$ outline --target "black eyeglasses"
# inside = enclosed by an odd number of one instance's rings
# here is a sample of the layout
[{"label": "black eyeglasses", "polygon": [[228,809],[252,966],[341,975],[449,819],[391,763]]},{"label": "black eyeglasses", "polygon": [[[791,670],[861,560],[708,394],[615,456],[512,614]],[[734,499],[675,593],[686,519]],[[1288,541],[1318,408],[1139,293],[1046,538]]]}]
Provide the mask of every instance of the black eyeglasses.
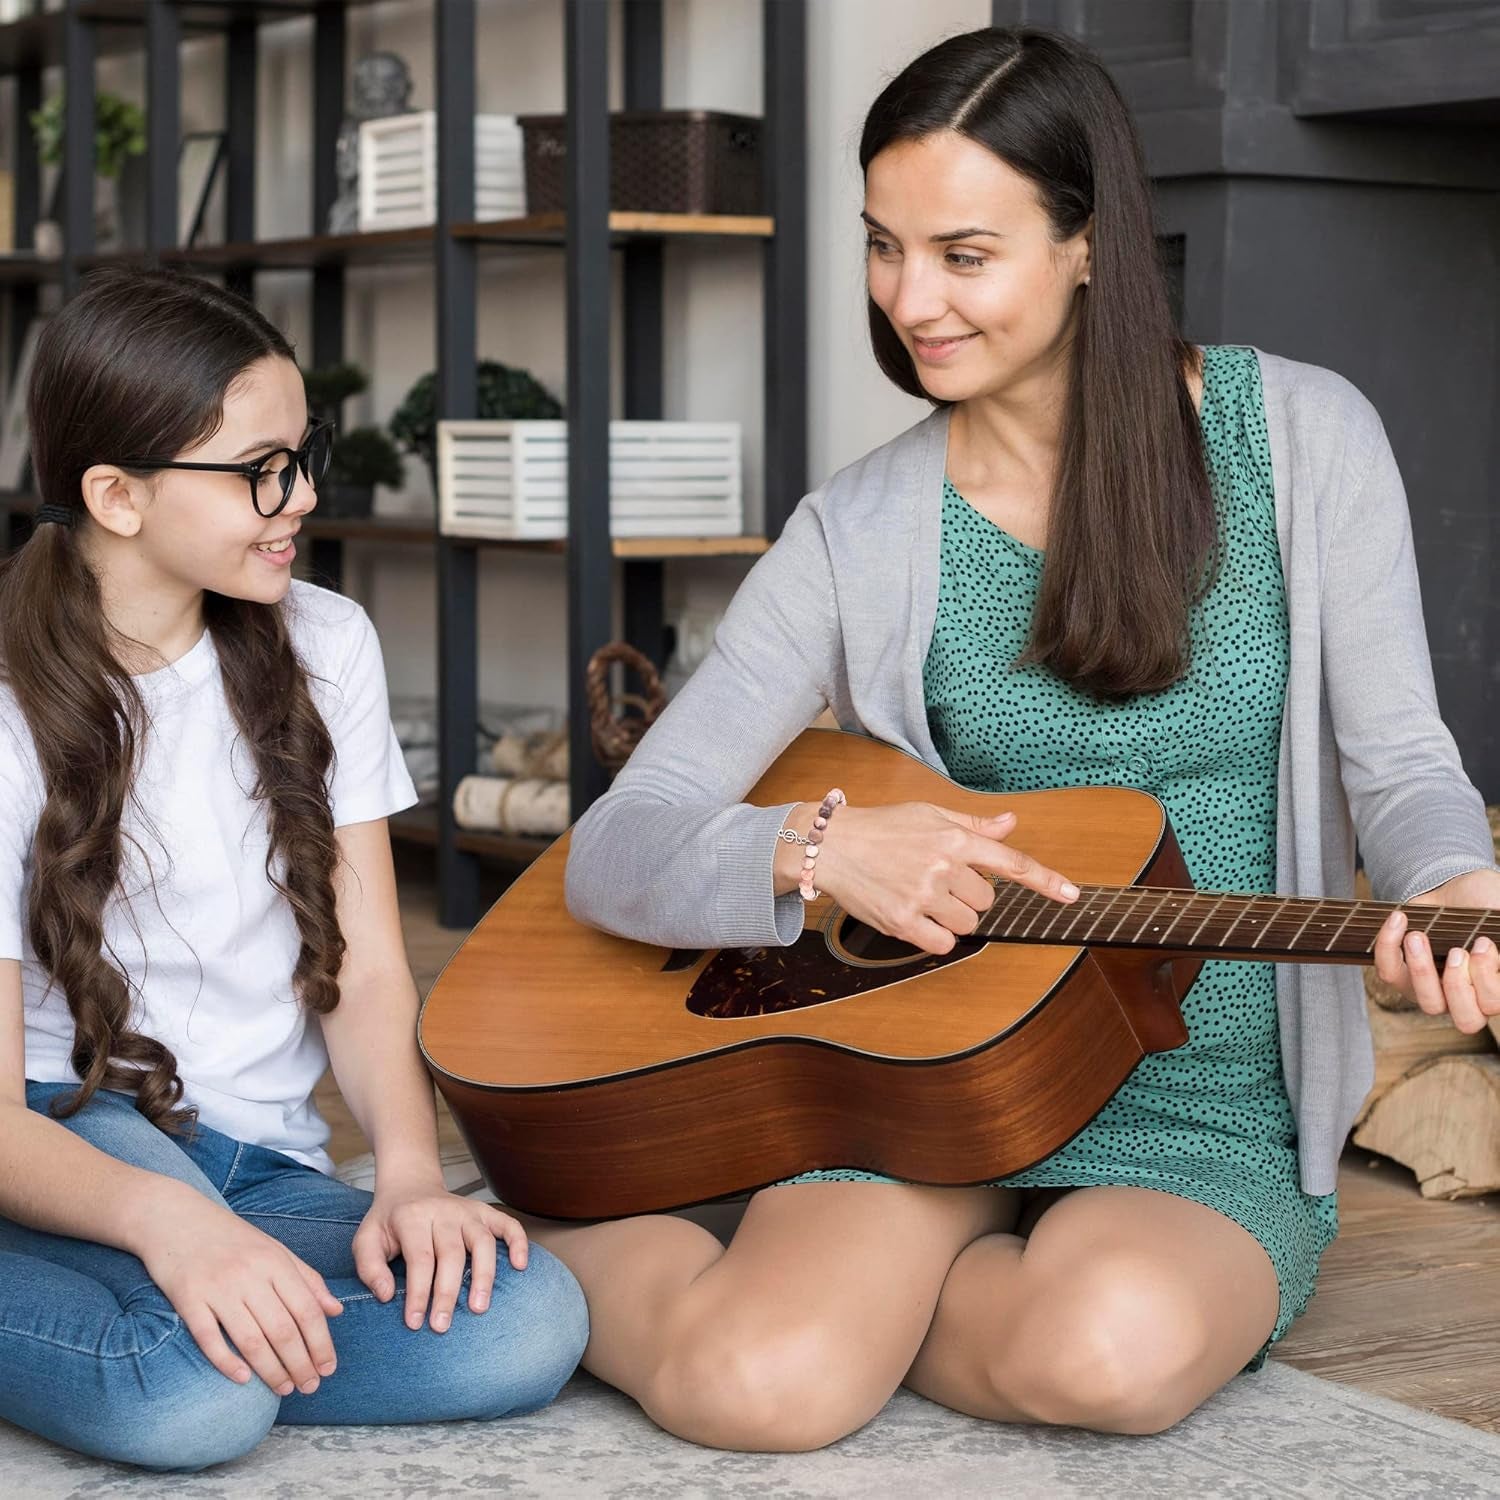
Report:
[{"label": "black eyeglasses", "polygon": [[151,459],[122,463],[120,467],[135,470],[177,469],[210,472],[235,473],[244,476],[249,484],[253,507],[264,518],[275,517],[285,508],[295,487],[296,474],[299,469],[315,489],[325,476],[330,462],[335,426],[332,422],[314,421],[302,446],[298,449],[279,448],[244,463],[214,463]]}]

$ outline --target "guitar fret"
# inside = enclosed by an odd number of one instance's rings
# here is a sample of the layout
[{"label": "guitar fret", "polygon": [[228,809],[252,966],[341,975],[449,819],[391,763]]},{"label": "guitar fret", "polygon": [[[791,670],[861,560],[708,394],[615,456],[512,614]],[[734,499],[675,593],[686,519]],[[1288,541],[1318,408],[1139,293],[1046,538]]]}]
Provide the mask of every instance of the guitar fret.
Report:
[{"label": "guitar fret", "polygon": [[1269,928],[1279,917],[1281,913],[1289,903],[1289,899],[1283,899],[1271,916],[1262,926],[1261,930],[1250,945],[1252,949],[1258,948],[1261,942],[1265,937]]},{"label": "guitar fret", "polygon": [[1127,911],[1123,914],[1115,926],[1104,940],[1106,942],[1113,942],[1124,922],[1128,920],[1147,893],[1141,889],[1137,894]]},{"label": "guitar fret", "polygon": [[1343,921],[1333,935],[1324,951],[1326,954],[1331,952],[1346,928],[1360,910],[1363,903],[1356,902],[1351,903]]},{"label": "guitar fret", "polygon": [[1303,934],[1319,912],[1324,902],[1320,899],[1314,905],[1312,910],[1287,945],[1289,949],[1295,950]]},{"label": "guitar fret", "polygon": [[1111,910],[1123,892],[1117,888],[1109,897],[1102,911],[1095,916],[1088,932],[1084,937],[1085,942],[1092,942],[1095,929],[1099,922],[1107,918]]},{"label": "guitar fret", "polygon": [[1213,904],[1205,917],[1186,942],[1190,948],[1195,944],[1205,928],[1228,897],[1224,894],[1220,894]]},{"label": "guitar fret", "polygon": [[1462,944],[1465,949],[1470,948],[1479,935],[1490,913],[1487,911],[1482,914],[1472,930]]},{"label": "guitar fret", "polygon": [[1021,939],[1030,939],[1031,930],[1038,918],[1043,912],[1047,903],[1045,899],[1033,892],[1027,892],[1038,905],[1026,927],[1020,934]]},{"label": "guitar fret", "polygon": [[1155,906],[1133,938],[1131,943],[1140,943],[1147,927],[1157,916],[1168,898],[1167,896],[1160,896]]},{"label": "guitar fret", "polygon": [[1228,947],[1230,938],[1237,927],[1251,911],[1253,898],[1248,899],[1229,927],[1220,938],[1217,946],[1222,949]]},{"label": "guitar fret", "polygon": [[1023,892],[1024,888],[1012,884],[1004,904],[998,907],[992,906],[986,914],[985,932],[995,933],[1009,914],[1011,909],[1015,904],[1019,895]]},{"label": "guitar fret", "polygon": [[1073,908],[1057,902],[1048,902],[1056,909],[1046,925],[1037,936],[1038,940],[1046,942],[1052,935],[1052,928],[1060,915],[1071,914]]},{"label": "guitar fret", "polygon": [[1161,935],[1159,941],[1162,946],[1166,946],[1168,940],[1173,930],[1190,911],[1194,894],[1188,892],[1181,908]]}]

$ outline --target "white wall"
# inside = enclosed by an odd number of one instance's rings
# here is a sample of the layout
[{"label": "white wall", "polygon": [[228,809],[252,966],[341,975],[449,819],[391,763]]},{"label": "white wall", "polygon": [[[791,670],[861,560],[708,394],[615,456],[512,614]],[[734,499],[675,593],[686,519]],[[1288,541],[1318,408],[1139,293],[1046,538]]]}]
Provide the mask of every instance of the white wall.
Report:
[{"label": "white wall", "polygon": [[[919,52],[948,35],[988,24],[989,0],[810,0],[808,65],[809,317],[809,486],[916,421],[928,408],[886,383],[869,354],[864,311],[858,136],[864,113],[886,80]],[[666,258],[665,395],[668,417],[740,420],[745,432],[747,522],[757,528],[762,514],[761,276],[759,245],[669,245]],[[481,694],[502,702],[560,704],[565,700],[563,564],[559,558],[486,553],[481,566]],[[263,237],[306,234],[311,227],[311,22],[295,21],[262,28],[257,233]],[[385,421],[413,380],[435,364],[431,271],[416,266],[349,271],[347,353],[373,373],[372,391],[345,410],[348,422]],[[664,105],[761,113],[760,0],[665,0]],[[564,395],[563,256],[545,251],[485,254],[480,265],[479,353],[528,368],[560,396]],[[557,112],[564,104],[562,7],[558,0],[478,0],[477,108],[496,113]],[[423,549],[347,547],[348,586],[371,610],[384,642],[393,693],[431,692],[436,651],[434,565]],[[389,0],[349,14],[349,60],[378,48],[399,52],[412,70],[416,108],[433,105],[432,0]],[[745,570],[743,562],[714,560],[668,565],[668,613],[712,614],[721,608]],[[221,125],[222,44],[200,41],[185,49],[184,129]],[[266,310],[308,349],[308,277],[288,273],[260,280]],[[402,493],[380,492],[380,510],[431,512],[430,489],[420,465],[412,460]],[[100,85],[141,97],[140,65],[134,60],[101,65]],[[619,0],[615,0],[612,106],[620,103]]]}]

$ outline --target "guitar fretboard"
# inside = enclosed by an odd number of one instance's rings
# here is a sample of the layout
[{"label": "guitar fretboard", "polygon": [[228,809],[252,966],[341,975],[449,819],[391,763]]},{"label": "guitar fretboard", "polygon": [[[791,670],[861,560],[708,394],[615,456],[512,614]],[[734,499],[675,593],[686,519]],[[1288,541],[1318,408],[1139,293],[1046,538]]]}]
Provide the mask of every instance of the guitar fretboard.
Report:
[{"label": "guitar fretboard", "polygon": [[[1001,882],[993,906],[981,916],[975,936],[998,940],[1074,946],[1159,948],[1287,959],[1369,962],[1378,933],[1396,905],[1371,901],[1322,900],[1150,887],[1081,886],[1078,901],[1064,905],[1016,884]],[[1481,934],[1500,944],[1500,911],[1418,905],[1405,907],[1410,930],[1425,933],[1439,959],[1452,947],[1469,948]]]}]

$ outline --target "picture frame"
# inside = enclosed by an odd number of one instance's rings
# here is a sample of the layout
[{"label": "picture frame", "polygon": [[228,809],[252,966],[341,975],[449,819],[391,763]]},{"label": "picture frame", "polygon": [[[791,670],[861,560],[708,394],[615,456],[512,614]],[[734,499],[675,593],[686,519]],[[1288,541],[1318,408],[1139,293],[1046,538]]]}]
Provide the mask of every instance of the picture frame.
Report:
[{"label": "picture frame", "polygon": [[31,372],[40,335],[48,320],[46,316],[32,318],[28,324],[5,403],[3,426],[0,430],[0,492],[20,490],[24,481],[29,462],[29,430],[27,414],[27,397]]},{"label": "picture frame", "polygon": [[188,132],[183,136],[179,150],[178,165],[179,247],[192,249],[202,231],[208,203],[226,154],[227,134],[221,130]]}]

